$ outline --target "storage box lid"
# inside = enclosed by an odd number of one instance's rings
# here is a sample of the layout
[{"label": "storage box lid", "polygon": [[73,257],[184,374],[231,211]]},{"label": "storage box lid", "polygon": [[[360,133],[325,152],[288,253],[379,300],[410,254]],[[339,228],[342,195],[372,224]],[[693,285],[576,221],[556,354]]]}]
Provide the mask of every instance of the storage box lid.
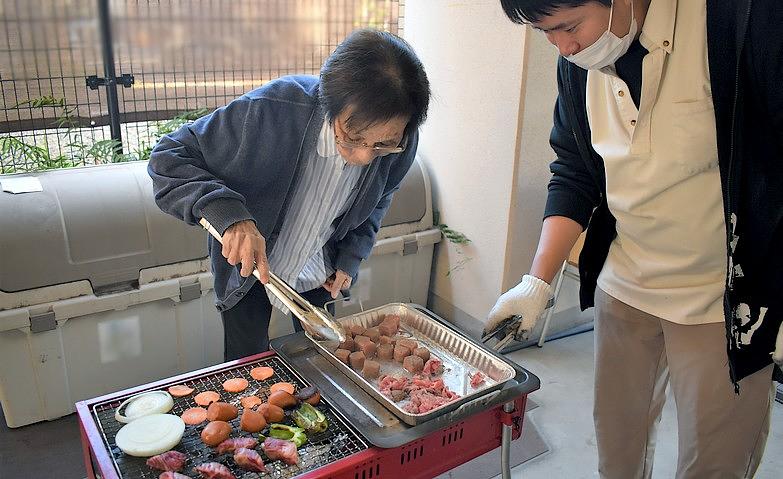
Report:
[{"label": "storage box lid", "polygon": [[207,255],[206,232],[162,213],[154,203],[151,181],[146,170],[146,162],[129,163],[52,171],[28,175],[38,177],[44,191],[19,194],[0,193],[0,290],[9,293],[87,279],[96,291],[138,281],[140,269],[202,258]]}]

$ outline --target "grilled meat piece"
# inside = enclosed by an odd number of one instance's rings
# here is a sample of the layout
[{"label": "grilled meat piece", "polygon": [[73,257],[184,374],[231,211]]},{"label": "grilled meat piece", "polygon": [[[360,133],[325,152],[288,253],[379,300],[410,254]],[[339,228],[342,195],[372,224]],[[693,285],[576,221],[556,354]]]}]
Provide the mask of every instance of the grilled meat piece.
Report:
[{"label": "grilled meat piece", "polygon": [[246,470],[256,472],[267,472],[263,461],[260,455],[255,450],[246,448],[237,448],[234,454],[234,462],[240,467]]},{"label": "grilled meat piece", "polygon": [[298,463],[299,459],[296,446],[293,442],[269,437],[266,439],[262,445],[263,450],[269,459],[274,460],[281,460],[287,464],[292,465]]},{"label": "grilled meat piece", "polygon": [[187,456],[181,452],[172,450],[149,458],[146,463],[149,467],[163,471],[178,471],[182,469],[186,460]]},{"label": "grilled meat piece", "polygon": [[215,462],[210,462],[199,465],[194,469],[205,479],[237,479],[225,465]]},{"label": "grilled meat piece", "polygon": [[226,453],[233,452],[237,449],[244,448],[253,449],[258,445],[258,441],[254,438],[250,437],[242,437],[240,438],[230,438],[223,441],[217,446],[217,452],[220,454]]}]

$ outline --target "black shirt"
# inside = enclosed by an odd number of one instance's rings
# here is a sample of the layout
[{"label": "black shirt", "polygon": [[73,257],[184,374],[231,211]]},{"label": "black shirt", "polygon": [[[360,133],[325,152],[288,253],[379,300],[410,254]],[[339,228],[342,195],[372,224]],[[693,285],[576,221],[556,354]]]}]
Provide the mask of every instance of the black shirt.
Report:
[{"label": "black shirt", "polygon": [[631,45],[626,53],[619,59],[615,62],[615,69],[618,75],[628,86],[633,101],[637,108],[639,108],[642,82],[642,62],[644,57],[648,52],[641,44],[637,38]]}]

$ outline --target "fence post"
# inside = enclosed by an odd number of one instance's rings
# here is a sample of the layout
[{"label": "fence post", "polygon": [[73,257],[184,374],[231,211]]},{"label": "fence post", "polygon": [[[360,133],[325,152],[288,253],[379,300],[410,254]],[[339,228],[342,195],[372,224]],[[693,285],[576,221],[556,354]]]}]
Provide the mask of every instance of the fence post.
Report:
[{"label": "fence post", "polygon": [[109,7],[109,0],[98,0],[99,18],[100,29],[104,69],[104,75],[107,98],[108,113],[110,118],[110,129],[112,139],[118,140],[117,154],[122,154],[122,138],[120,126],[120,115],[118,102],[117,87],[111,27],[111,21]]}]

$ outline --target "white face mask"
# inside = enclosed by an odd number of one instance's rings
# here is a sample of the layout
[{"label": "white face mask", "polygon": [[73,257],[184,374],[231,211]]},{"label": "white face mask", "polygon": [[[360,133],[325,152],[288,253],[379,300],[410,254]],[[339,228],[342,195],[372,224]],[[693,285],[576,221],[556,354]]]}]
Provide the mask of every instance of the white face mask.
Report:
[{"label": "white face mask", "polygon": [[629,31],[623,38],[619,38],[610,31],[612,23],[614,1],[612,1],[610,12],[609,24],[606,31],[590,46],[572,55],[564,57],[569,61],[584,69],[600,69],[613,64],[628,51],[636,36],[637,30],[637,24],[633,14],[633,0],[631,0],[631,21]]}]

